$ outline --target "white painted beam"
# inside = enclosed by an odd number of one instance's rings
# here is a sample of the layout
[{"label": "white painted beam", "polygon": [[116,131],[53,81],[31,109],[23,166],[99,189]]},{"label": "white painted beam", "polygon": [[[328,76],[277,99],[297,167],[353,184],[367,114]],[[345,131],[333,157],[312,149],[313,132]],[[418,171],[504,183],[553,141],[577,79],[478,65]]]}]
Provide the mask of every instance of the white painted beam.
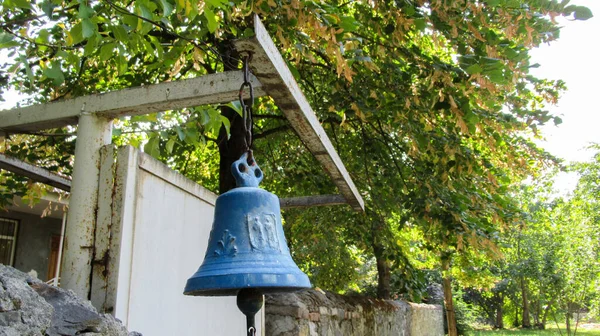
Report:
[{"label": "white painted beam", "polygon": [[[240,70],[230,72],[211,74],[196,78],[131,88],[117,91],[91,95],[60,101],[0,111],[0,133],[9,133],[28,132],[60,127],[77,124],[78,118],[83,111],[110,119],[125,116],[141,115],[145,114],[208,104],[227,103],[238,99],[240,85],[243,81],[243,74]],[[251,79],[256,97],[265,95],[260,82],[252,75]],[[248,98],[247,91],[244,96]]]},{"label": "white painted beam", "polygon": [[341,205],[347,203],[345,199],[342,195],[317,195],[313,196],[304,196],[298,197],[280,198],[280,207],[283,209],[295,208],[310,207],[318,206]]},{"label": "white painted beam", "polygon": [[55,174],[45,169],[35,166],[23,161],[1,154],[0,155],[0,168],[31,179],[31,180],[49,185],[65,191],[70,191],[71,187],[71,181],[64,177]]},{"label": "white painted beam", "polygon": [[364,202],[346,169],[306,98],[295,80],[288,67],[259,18],[255,15],[254,24],[255,34],[253,38],[233,41],[238,52],[247,52],[252,54],[250,65],[253,73],[263,85],[263,89],[273,98],[275,103],[281,110],[293,128],[308,148],[329,174],[348,204],[358,211],[364,211]]}]

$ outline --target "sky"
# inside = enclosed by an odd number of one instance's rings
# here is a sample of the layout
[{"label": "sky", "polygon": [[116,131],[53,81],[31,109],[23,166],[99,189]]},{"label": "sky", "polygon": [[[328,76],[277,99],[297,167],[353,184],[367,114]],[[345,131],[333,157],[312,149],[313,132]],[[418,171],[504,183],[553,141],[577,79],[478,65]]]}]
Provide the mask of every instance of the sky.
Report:
[{"label": "sky", "polygon": [[[600,73],[600,0],[579,0],[570,2],[576,5],[582,5],[590,8],[595,16],[587,21],[572,21],[561,18],[557,19],[562,27],[559,39],[531,51],[532,63],[540,63],[540,68],[532,69],[531,73],[537,77],[552,79],[561,79],[566,82],[567,90],[561,97],[557,106],[549,106],[549,110],[563,119],[563,123],[557,126],[547,125],[542,128],[542,132],[547,140],[539,143],[546,150],[568,162],[589,160],[592,156],[592,151],[584,149],[591,142],[600,143]],[[561,174],[556,181],[557,189],[565,191],[572,190],[577,180],[576,175]]]}]

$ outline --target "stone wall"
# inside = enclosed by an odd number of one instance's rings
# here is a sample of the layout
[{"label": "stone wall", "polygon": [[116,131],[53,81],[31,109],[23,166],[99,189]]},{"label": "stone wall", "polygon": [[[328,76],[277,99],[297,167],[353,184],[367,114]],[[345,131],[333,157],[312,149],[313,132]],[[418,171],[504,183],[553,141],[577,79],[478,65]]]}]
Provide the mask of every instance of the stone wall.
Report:
[{"label": "stone wall", "polygon": [[442,307],[437,305],[415,304],[402,301],[391,301],[371,299],[362,297],[342,296],[317,289],[288,294],[273,294],[266,297],[265,310],[265,323],[266,335],[271,336],[407,336],[444,336]]},{"label": "stone wall", "polygon": [[142,336],[137,332],[128,333],[124,326],[112,316],[107,314],[99,314],[91,304],[76,297],[73,292],[50,286],[30,276],[11,267],[0,265],[0,336],[72,336],[76,335],[85,336]]}]

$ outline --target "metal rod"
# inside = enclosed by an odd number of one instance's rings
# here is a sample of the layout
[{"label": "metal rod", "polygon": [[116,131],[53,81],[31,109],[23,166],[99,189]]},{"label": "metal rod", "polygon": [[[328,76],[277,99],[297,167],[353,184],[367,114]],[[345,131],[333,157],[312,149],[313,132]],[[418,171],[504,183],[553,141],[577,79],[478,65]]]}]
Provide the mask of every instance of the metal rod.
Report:
[{"label": "metal rod", "polygon": [[59,243],[58,256],[54,278],[53,284],[54,286],[58,286],[59,282],[61,263],[62,256],[62,252],[64,241],[66,225],[67,213],[67,211],[64,211],[62,221],[61,229],[61,233]]},{"label": "metal rod", "polygon": [[247,336],[256,336],[255,316],[258,311],[262,308],[264,301],[263,295],[261,291],[257,289],[253,288],[244,288],[239,291],[237,295],[237,305],[240,310],[246,316],[247,328]]},{"label": "metal rod", "polygon": [[247,314],[246,318],[247,322],[247,336],[255,336],[256,334],[255,319],[255,315],[249,316]]}]

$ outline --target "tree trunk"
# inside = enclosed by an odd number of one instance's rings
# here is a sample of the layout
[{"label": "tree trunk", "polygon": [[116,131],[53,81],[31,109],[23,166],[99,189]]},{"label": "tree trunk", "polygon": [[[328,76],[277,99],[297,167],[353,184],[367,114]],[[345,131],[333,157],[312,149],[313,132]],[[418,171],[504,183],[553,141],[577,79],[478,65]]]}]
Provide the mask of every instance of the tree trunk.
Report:
[{"label": "tree trunk", "polygon": [[[243,119],[234,109],[222,105],[221,110],[221,114],[229,120],[230,124],[230,133],[229,138],[225,127],[221,127],[217,140],[220,155],[219,172],[219,193],[222,194],[236,187],[236,183],[231,171],[231,166],[234,161],[238,160],[247,149]],[[218,46],[219,52],[223,55],[224,65],[224,70],[229,71],[238,69],[238,60],[239,56],[232,45],[226,43]]]},{"label": "tree trunk", "polygon": [[553,304],[553,300],[551,300],[548,304],[544,310],[543,316],[542,318],[541,325],[542,329],[545,329],[545,326],[547,322],[548,312],[549,314],[550,309]]},{"label": "tree trunk", "polygon": [[443,277],[442,282],[443,286],[444,298],[446,309],[446,314],[448,329],[448,336],[458,336],[456,321],[456,317],[453,302],[451,283],[451,277],[448,272],[450,264],[450,260],[442,258],[442,265]]},{"label": "tree trunk", "polygon": [[527,290],[524,278],[522,277],[521,276],[521,280],[522,304],[523,309],[522,322],[522,327],[525,328],[531,328],[531,325],[529,313],[529,303],[527,295]]},{"label": "tree trunk", "polygon": [[496,320],[495,327],[498,329],[502,329],[504,328],[503,321],[503,305],[504,297],[500,294],[495,294],[497,295],[496,300]]},{"label": "tree trunk", "polygon": [[221,114],[229,119],[231,124],[230,131],[230,137],[227,139],[227,133],[224,126],[221,129],[217,141],[218,143],[220,156],[219,171],[219,192],[222,194],[236,187],[236,183],[231,171],[231,166],[234,161],[238,160],[243,153],[247,150],[245,139],[245,134],[243,124],[243,120],[236,111],[228,107],[221,107]]},{"label": "tree trunk", "polygon": [[544,325],[541,320],[542,318],[542,298],[544,298],[545,292],[544,293],[544,288],[542,287],[539,292],[538,297],[536,301],[536,311],[534,315],[534,321],[536,328],[540,329],[544,329]]},{"label": "tree trunk", "polygon": [[567,303],[566,320],[566,327],[567,335],[572,335],[571,328],[571,320],[572,316],[571,309],[571,303]]},{"label": "tree trunk", "polygon": [[387,259],[384,254],[384,248],[377,243],[378,242],[373,242],[373,246],[374,254],[375,255],[378,274],[378,280],[377,297],[381,299],[391,299],[391,273],[389,263]]}]

